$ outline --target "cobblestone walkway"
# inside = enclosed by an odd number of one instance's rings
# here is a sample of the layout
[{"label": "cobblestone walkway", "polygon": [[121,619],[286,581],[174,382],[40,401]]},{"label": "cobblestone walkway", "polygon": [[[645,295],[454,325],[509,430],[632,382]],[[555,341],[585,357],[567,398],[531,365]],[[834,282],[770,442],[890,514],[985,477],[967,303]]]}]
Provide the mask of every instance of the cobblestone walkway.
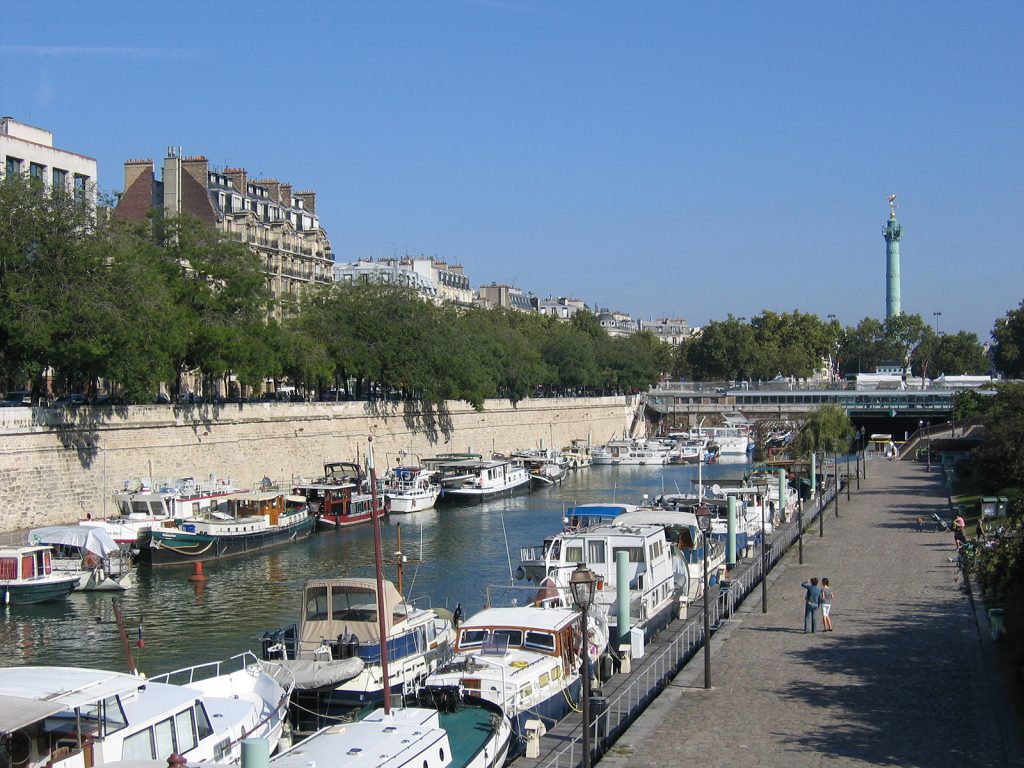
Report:
[{"label": "cobblestone walkway", "polygon": [[[842,494],[839,519],[829,507],[824,522],[824,538],[819,538],[817,523],[805,534],[804,565],[799,564],[796,546],[769,576],[768,613],[763,615],[758,588],[712,642],[712,690],[704,690],[703,654],[698,654],[601,761],[602,768],[643,768],[647,766],[922,766],[1019,766],[1016,728],[1004,713],[1008,705],[999,672],[991,667],[991,641],[979,634],[971,601],[961,589],[958,569],[947,559],[954,553],[951,534],[914,530],[916,516],[948,515],[945,492],[938,471],[928,474],[921,463],[871,461],[859,492],[855,484],[850,503]],[[802,631],[803,595],[800,583],[812,576],[829,577],[835,593],[833,633],[806,634]]]}]

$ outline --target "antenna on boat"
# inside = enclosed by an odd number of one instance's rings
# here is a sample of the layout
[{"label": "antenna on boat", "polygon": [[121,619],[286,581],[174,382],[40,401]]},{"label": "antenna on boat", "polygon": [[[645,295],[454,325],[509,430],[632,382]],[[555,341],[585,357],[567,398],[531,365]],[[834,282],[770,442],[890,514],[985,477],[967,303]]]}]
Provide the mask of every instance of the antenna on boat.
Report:
[{"label": "antenna on boat", "polygon": [[503,510],[500,515],[507,558],[510,578],[510,585],[514,585],[514,580],[507,534],[505,526]]},{"label": "antenna on boat", "polygon": [[382,676],[382,688],[384,695],[384,711],[387,716],[391,714],[391,691],[389,675],[387,637],[385,614],[384,580],[380,522],[381,511],[378,506],[377,487],[372,445],[373,437],[369,435],[368,442],[367,463],[370,479],[371,501],[371,515],[374,539],[376,575],[378,626],[380,645],[380,656]]}]

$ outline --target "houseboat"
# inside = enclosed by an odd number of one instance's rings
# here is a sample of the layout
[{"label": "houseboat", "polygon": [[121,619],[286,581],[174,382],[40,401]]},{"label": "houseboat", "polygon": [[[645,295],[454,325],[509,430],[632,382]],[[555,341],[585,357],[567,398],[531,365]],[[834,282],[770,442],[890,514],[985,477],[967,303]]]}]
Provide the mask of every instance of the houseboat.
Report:
[{"label": "houseboat", "polygon": [[372,499],[366,487],[366,479],[361,467],[354,462],[334,462],[325,464],[323,476],[313,482],[298,478],[292,483],[292,494],[306,498],[318,529],[330,530],[371,521]]},{"label": "houseboat", "polygon": [[522,465],[507,458],[496,457],[489,460],[475,459],[462,459],[442,465],[439,482],[441,486],[441,498],[449,500],[478,502],[530,489],[530,475]]},{"label": "houseboat", "polygon": [[403,514],[432,509],[440,494],[441,488],[432,478],[431,470],[414,464],[391,467],[380,480],[380,491],[385,501],[385,507],[390,513]]},{"label": "houseboat", "polygon": [[287,544],[305,537],[312,533],[314,521],[305,498],[301,496],[285,494],[271,485],[264,484],[257,490],[237,494],[229,500],[227,512],[180,521],[173,527],[156,528],[144,533],[140,542],[138,560],[145,565],[158,566],[236,557]]}]

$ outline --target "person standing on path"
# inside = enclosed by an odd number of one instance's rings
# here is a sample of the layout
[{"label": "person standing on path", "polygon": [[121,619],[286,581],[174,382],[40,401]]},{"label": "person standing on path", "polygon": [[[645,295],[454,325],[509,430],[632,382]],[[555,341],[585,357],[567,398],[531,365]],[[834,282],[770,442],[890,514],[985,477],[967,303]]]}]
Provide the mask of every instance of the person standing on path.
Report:
[{"label": "person standing on path", "polygon": [[805,582],[800,585],[806,590],[805,605],[804,632],[816,632],[817,622],[817,613],[821,598],[821,587],[818,586],[818,577],[812,577],[809,582]]},{"label": "person standing on path", "polygon": [[821,602],[823,631],[833,631],[833,628],[830,616],[830,612],[833,599],[833,592],[829,584],[829,580],[827,577],[822,579],[821,584]]}]

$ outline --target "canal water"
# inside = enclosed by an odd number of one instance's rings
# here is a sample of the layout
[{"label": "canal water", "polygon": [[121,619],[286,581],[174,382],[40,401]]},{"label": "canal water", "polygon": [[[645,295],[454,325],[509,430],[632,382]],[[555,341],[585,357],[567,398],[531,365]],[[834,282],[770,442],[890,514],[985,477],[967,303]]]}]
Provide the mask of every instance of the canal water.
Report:
[{"label": "canal water", "polygon": [[[118,597],[130,644],[139,669],[150,675],[223,658],[250,649],[258,653],[263,632],[298,620],[303,582],[314,577],[373,576],[373,537],[370,525],[329,532],[317,532],[304,541],[250,557],[203,564],[208,581],[198,586],[188,580],[192,566],[136,570],[133,587]],[[402,548],[409,562],[402,573],[406,597],[418,605],[453,608],[460,602],[467,617],[485,605],[488,585],[494,585],[493,604],[528,603],[536,589],[508,590],[521,546],[540,544],[544,537],[560,530],[564,508],[575,503],[610,501],[637,503],[645,495],[691,490],[697,477],[697,466],[596,467],[569,474],[561,485],[477,505],[439,504],[435,510],[392,517],[381,525],[387,578],[395,580],[396,533],[401,523]],[[75,593],[64,603],[6,607],[0,614],[0,663],[4,665],[59,665],[124,670],[126,661],[109,593]],[[749,466],[723,463],[703,467],[704,484],[740,479]],[[138,647],[140,628],[143,648]]]}]

